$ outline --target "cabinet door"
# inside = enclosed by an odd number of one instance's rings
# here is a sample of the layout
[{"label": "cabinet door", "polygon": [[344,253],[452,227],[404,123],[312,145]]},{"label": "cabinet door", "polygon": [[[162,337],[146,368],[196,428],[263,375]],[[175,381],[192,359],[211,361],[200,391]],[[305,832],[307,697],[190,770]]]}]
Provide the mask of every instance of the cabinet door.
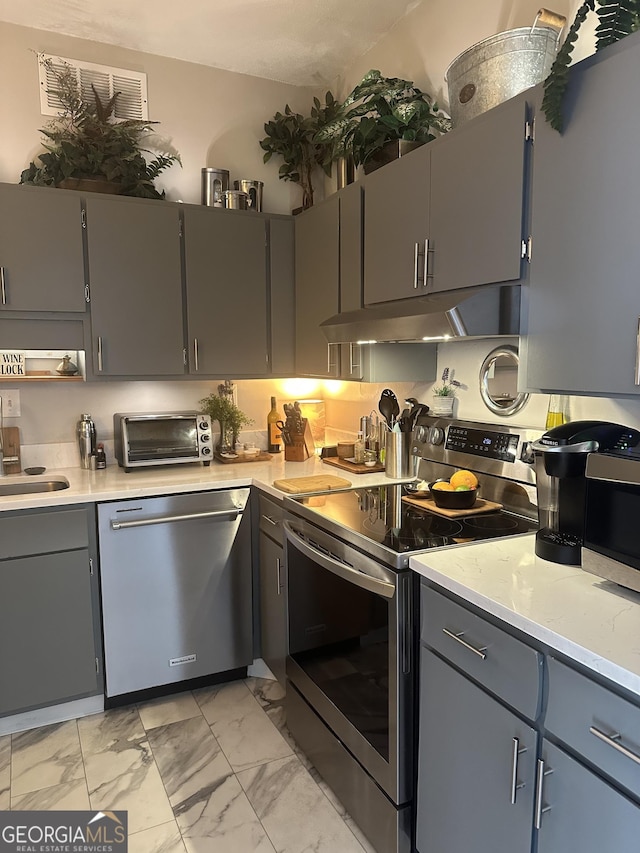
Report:
[{"label": "cabinet door", "polygon": [[562,135],[551,129],[541,113],[536,117],[532,194],[532,250],[523,372],[527,389],[601,395],[638,394],[638,329],[640,313],[638,220],[640,213],[640,184],[637,171],[635,141],[640,134],[640,111],[619,106],[635,102],[640,81],[640,40],[632,36],[570,69],[569,88],[564,106],[566,126]]},{"label": "cabinet door", "polygon": [[518,280],[521,274],[524,201],[526,103],[523,98],[514,98],[455,130],[432,145],[431,158],[431,207],[429,275],[429,291],[446,291],[478,285]]},{"label": "cabinet door", "polygon": [[89,553],[87,549],[25,557],[0,562],[0,714],[12,713],[88,695],[97,692],[98,682],[92,611]]},{"label": "cabinet door", "polygon": [[436,851],[477,851],[481,849],[495,853],[527,853],[531,850],[536,746],[536,734],[533,729],[432,653],[423,648],[421,653],[416,848],[421,853]]},{"label": "cabinet door", "polygon": [[290,218],[272,218],[269,224],[270,272],[271,370],[273,374],[284,376],[295,375],[295,280],[294,257],[294,221]]},{"label": "cabinet door", "polygon": [[203,207],[189,206],[184,209],[185,262],[190,373],[221,375],[266,375],[269,370],[267,332],[268,310],[266,224],[264,217],[245,212],[240,213]]},{"label": "cabinet door", "polygon": [[339,197],[335,194],[325,201],[298,215],[295,220],[296,335],[296,374],[336,378],[339,370],[339,352],[337,346],[329,346],[320,326],[321,322],[339,312]]},{"label": "cabinet door", "polygon": [[184,374],[180,225],[177,206],[158,201],[95,197],[86,199],[88,251],[91,294],[91,318],[94,373],[106,376],[143,376],[180,375]]},{"label": "cabinet door", "polygon": [[605,851],[624,853],[637,849],[640,832],[640,806],[625,797],[608,784],[563,751],[544,740],[542,753],[543,761],[538,772],[543,773],[542,800],[538,807],[542,809],[538,842],[538,853],[566,853],[571,850],[587,853],[601,853]]},{"label": "cabinet door", "polygon": [[285,686],[285,664],[287,649],[286,583],[283,548],[261,532],[259,539],[261,641],[262,657],[280,683]]},{"label": "cabinet door", "polygon": [[86,311],[81,209],[80,196],[62,190],[0,184],[0,273],[2,277],[0,285],[0,311],[39,311],[82,312]]},{"label": "cabinet door", "polygon": [[429,235],[430,147],[425,145],[372,173],[365,179],[364,226],[364,300],[366,305],[423,295],[426,291],[424,263],[425,242]]}]

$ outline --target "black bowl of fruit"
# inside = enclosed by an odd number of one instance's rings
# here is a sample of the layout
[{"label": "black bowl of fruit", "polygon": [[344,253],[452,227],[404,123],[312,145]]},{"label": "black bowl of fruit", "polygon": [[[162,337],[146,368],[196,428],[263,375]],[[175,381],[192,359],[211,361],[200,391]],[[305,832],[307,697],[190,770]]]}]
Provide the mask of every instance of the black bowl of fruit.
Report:
[{"label": "black bowl of fruit", "polygon": [[430,495],[437,506],[444,509],[459,510],[469,509],[473,507],[477,498],[479,485],[477,479],[473,473],[465,470],[455,472],[449,480],[442,478],[430,483]]}]

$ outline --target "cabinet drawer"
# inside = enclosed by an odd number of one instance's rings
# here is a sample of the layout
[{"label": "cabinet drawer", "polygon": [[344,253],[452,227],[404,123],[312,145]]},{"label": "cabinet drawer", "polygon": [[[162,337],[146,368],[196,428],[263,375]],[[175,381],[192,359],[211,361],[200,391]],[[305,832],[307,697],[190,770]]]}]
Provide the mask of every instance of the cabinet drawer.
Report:
[{"label": "cabinet drawer", "polygon": [[619,696],[557,660],[551,657],[548,662],[549,676],[549,699],[545,722],[546,729],[634,794],[640,797],[640,707]]},{"label": "cabinet drawer", "polygon": [[282,545],[284,540],[282,524],[283,520],[283,509],[282,505],[271,499],[261,494],[259,496],[259,529],[275,541]]},{"label": "cabinet drawer", "polygon": [[540,711],[541,697],[542,655],[514,637],[423,584],[421,590],[421,641],[451,662],[509,705],[531,720],[536,719]]},{"label": "cabinet drawer", "polygon": [[1,514],[0,519],[0,540],[2,544],[2,558],[10,558],[84,548],[88,548],[88,536],[87,513],[84,508],[59,511],[52,511],[31,513],[26,510],[15,514]]}]

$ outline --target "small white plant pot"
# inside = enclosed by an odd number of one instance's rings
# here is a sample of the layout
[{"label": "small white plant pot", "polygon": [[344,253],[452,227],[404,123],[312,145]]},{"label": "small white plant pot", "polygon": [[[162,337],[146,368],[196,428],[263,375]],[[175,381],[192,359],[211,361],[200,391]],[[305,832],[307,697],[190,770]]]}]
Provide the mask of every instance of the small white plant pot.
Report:
[{"label": "small white plant pot", "polygon": [[431,415],[443,417],[452,417],[455,397],[453,396],[446,396],[432,395]]}]

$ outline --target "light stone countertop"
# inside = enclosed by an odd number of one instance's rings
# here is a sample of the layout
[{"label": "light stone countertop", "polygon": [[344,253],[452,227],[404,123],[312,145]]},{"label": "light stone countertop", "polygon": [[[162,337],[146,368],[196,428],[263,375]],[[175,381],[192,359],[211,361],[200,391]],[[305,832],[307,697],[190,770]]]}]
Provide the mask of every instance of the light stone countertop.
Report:
[{"label": "light stone countertop", "polygon": [[273,486],[273,480],[323,474],[337,476],[349,482],[351,487],[365,487],[399,481],[387,479],[383,471],[372,474],[354,474],[323,463],[319,457],[312,457],[304,462],[285,462],[283,455],[272,457],[270,461],[223,464],[214,462],[208,467],[197,463],[154,468],[143,468],[127,473],[113,462],[105,470],[91,471],[76,467],[54,469],[49,467],[43,475],[30,476],[22,474],[0,477],[0,485],[16,481],[32,481],[65,478],[69,483],[69,488],[50,492],[11,496],[0,496],[0,512],[21,509],[154,496],[254,485],[278,498],[284,497],[285,493]]},{"label": "light stone countertop", "polygon": [[534,553],[535,534],[439,549],[410,559],[410,567],[425,578],[626,689],[640,697],[640,594],[622,588],[575,567],[560,565],[540,559]]}]

